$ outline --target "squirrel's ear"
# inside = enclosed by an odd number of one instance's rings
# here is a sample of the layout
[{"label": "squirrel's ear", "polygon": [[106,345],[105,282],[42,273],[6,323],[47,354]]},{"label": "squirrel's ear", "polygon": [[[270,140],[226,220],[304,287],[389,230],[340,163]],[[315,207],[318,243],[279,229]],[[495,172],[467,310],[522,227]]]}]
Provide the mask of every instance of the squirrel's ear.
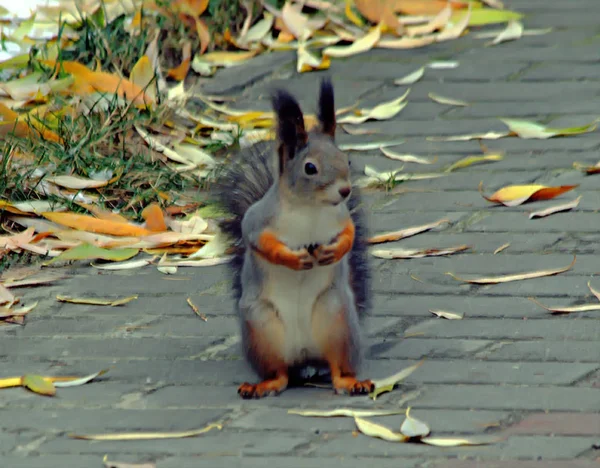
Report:
[{"label": "squirrel's ear", "polygon": [[336,127],[336,118],[333,86],[329,78],[324,78],[321,83],[318,105],[318,117],[321,127],[321,132],[332,137],[335,137]]},{"label": "squirrel's ear", "polygon": [[308,138],[304,123],[304,116],[298,103],[294,97],[284,90],[276,90],[272,96],[272,105],[276,116],[277,124],[277,131],[278,149],[280,158],[280,172],[282,172],[286,161],[294,157],[297,151],[306,145]]}]

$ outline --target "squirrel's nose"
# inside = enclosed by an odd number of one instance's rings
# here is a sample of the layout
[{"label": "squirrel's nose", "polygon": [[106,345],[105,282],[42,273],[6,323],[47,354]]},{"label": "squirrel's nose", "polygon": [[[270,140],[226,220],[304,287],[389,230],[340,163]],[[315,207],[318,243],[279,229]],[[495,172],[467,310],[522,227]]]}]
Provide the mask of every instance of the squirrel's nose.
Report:
[{"label": "squirrel's nose", "polygon": [[348,197],[349,196],[351,192],[351,188],[347,186],[339,189],[339,193],[344,199]]}]

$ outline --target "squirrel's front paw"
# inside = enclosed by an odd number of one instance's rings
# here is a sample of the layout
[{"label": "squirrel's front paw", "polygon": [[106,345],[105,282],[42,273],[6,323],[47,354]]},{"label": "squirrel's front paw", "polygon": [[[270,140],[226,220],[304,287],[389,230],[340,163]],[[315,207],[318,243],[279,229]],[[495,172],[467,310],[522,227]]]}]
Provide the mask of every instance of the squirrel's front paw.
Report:
[{"label": "squirrel's front paw", "polygon": [[313,251],[313,255],[317,262],[319,266],[329,265],[338,261],[341,258],[338,258],[338,248],[337,244],[324,245],[319,246]]},{"label": "squirrel's front paw", "polygon": [[295,257],[296,261],[294,266],[296,270],[308,270],[313,268],[314,264],[314,259],[311,255],[307,249],[302,249],[302,250],[294,252]]}]

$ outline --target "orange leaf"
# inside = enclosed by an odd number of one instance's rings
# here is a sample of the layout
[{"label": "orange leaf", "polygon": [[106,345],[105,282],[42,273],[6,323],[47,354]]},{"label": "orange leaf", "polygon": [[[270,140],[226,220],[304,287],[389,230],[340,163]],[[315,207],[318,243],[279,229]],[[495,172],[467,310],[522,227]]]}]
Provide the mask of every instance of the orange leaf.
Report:
[{"label": "orange leaf", "polygon": [[468,2],[439,0],[389,0],[393,3],[394,11],[408,15],[436,15],[449,4],[452,9],[456,10],[468,8]]},{"label": "orange leaf", "polygon": [[[487,201],[500,203],[506,206],[516,206],[529,201],[549,200],[558,196],[579,186],[577,185],[570,185],[550,187],[539,185],[512,185],[500,189],[489,197],[482,195]],[[481,183],[480,185],[480,193],[481,191]]]},{"label": "orange leaf", "polygon": [[194,17],[199,17],[204,13],[208,6],[210,0],[177,0],[173,6],[179,11]]},{"label": "orange leaf", "polygon": [[154,102],[152,98],[145,93],[141,87],[124,78],[105,72],[93,71],[78,62],[70,61],[43,60],[42,63],[49,66],[57,66],[75,77],[75,81],[73,88],[80,93],[90,93],[94,91],[98,91],[108,93],[114,93],[138,106],[145,106]]},{"label": "orange leaf", "polygon": [[143,218],[146,222],[147,229],[151,231],[158,232],[166,231],[167,228],[163,213],[160,207],[155,202],[144,209],[141,214]]},{"label": "orange leaf", "polygon": [[210,33],[208,28],[205,22],[199,18],[196,18],[196,28],[200,41],[200,49],[199,54],[203,54],[206,50],[210,42]]},{"label": "orange leaf", "polygon": [[0,137],[3,138],[8,135],[13,134],[18,137],[28,137],[35,129],[44,139],[52,141],[58,142],[62,141],[59,136],[53,132],[44,128],[39,124],[35,125],[36,121],[32,119],[30,127],[18,114],[8,107],[1,103],[0,104]]},{"label": "orange leaf", "polygon": [[121,223],[128,223],[128,220],[124,217],[116,213],[106,210],[100,208],[90,204],[78,203],[78,205],[88,210],[97,218],[105,220],[109,220]]},{"label": "orange leaf", "polygon": [[[190,68],[191,58],[191,42],[186,41],[183,47],[183,56],[181,64],[175,68],[168,70],[167,76],[176,80],[177,81],[181,81],[185,79],[188,73]],[[202,44],[200,54],[202,54],[206,48],[207,44]]]},{"label": "orange leaf", "polygon": [[45,212],[40,214],[49,220],[58,224],[82,231],[86,231],[101,234],[105,234],[117,236],[145,236],[153,233],[150,230],[127,223],[123,223],[110,220],[102,220],[90,216],[70,213]]},{"label": "orange leaf", "polygon": [[355,0],[355,5],[361,14],[371,22],[376,24],[383,23],[393,31],[397,30],[401,26],[394,12],[394,0]]}]

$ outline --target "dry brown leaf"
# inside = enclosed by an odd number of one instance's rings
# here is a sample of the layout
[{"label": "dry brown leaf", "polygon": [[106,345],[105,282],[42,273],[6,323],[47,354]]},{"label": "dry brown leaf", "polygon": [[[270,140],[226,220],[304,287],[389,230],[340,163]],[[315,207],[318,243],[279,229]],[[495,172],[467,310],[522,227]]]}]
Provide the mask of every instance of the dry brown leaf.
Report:
[{"label": "dry brown leaf", "polygon": [[396,241],[413,236],[420,233],[436,228],[443,224],[450,223],[449,219],[445,218],[434,222],[419,226],[408,228],[402,230],[376,235],[368,239],[368,244],[375,244]]},{"label": "dry brown leaf", "polygon": [[562,204],[553,206],[545,209],[530,213],[529,219],[545,217],[551,215],[555,213],[561,212],[568,211],[578,206],[582,196],[580,196],[573,201]]},{"label": "dry brown leaf", "polygon": [[510,243],[505,243],[496,249],[493,253],[495,255],[501,252],[510,246]]},{"label": "dry brown leaf", "polygon": [[600,291],[596,290],[597,289],[592,288],[591,283],[591,281],[590,281],[587,283],[588,287],[593,295],[599,300],[600,300]]},{"label": "dry brown leaf", "polygon": [[473,284],[495,284],[516,281],[556,275],[570,270],[576,264],[576,255],[571,263],[571,264],[566,267],[554,269],[542,270],[531,272],[506,275],[494,277],[487,277],[472,279],[463,279],[451,273],[445,273],[457,280]]},{"label": "dry brown leaf", "polygon": [[538,301],[532,297],[528,299],[537,304],[550,312],[554,314],[565,314],[579,312],[600,311],[600,303],[592,304],[584,304],[572,306],[561,306],[549,307],[542,304]]},{"label": "dry brown leaf", "polygon": [[438,249],[439,248],[416,249],[378,249],[371,252],[373,256],[385,259],[412,259],[436,256],[442,256],[454,254],[472,248],[467,245],[460,245],[460,246]]},{"label": "dry brown leaf", "polygon": [[92,305],[109,306],[113,307],[123,305],[132,301],[139,297],[136,295],[118,299],[98,298],[77,298],[60,295],[57,295],[56,298],[59,302],[65,302],[70,303]]},{"label": "dry brown leaf", "polygon": [[[192,47],[190,41],[185,41],[182,48],[182,60],[180,64],[176,67],[168,70],[167,76],[177,81],[183,81],[188,74],[191,64],[191,51]],[[201,53],[205,52],[201,47]],[[199,19],[196,21],[200,21]]]},{"label": "dry brown leaf", "polygon": [[430,309],[429,311],[438,317],[450,320],[460,320],[464,318],[464,314],[455,312],[441,310],[435,309]]}]

